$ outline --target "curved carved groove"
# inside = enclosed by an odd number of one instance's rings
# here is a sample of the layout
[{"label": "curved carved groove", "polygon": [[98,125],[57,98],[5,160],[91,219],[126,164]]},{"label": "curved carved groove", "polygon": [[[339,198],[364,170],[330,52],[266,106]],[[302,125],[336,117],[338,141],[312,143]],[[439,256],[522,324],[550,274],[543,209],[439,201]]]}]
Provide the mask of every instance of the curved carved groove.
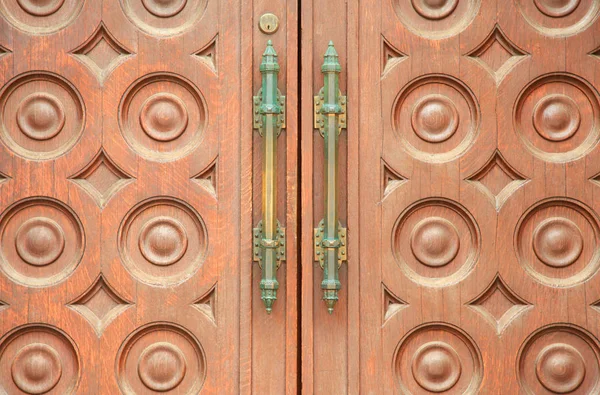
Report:
[{"label": "curved carved groove", "polygon": [[596,185],[600,186],[600,173],[597,174],[589,178],[589,181],[595,184]]},{"label": "curved carved groove", "polygon": [[217,51],[218,35],[215,35],[210,41],[207,45],[192,54],[195,58],[207,66],[213,73],[218,74],[218,58],[217,60],[218,53]]},{"label": "curved carved groove", "polygon": [[506,285],[498,273],[491,284],[478,296],[473,300],[467,303],[467,306],[480,313],[489,322],[493,325],[499,336],[506,329],[517,316],[534,307],[529,303],[520,297]]},{"label": "curved carved groove", "polygon": [[484,166],[474,174],[464,180],[475,186],[489,198],[498,212],[502,206],[513,193],[529,181],[523,176],[509,165],[497,149],[492,156]]},{"label": "curved carved groove", "polygon": [[498,85],[509,71],[519,62],[529,55],[509,40],[497,23],[488,37],[477,47],[465,55],[475,61],[487,70],[494,78]]},{"label": "curved carved groove", "polygon": [[206,316],[213,324],[217,324],[216,304],[217,292],[217,283],[211,287],[209,291],[192,303],[192,306]]},{"label": "curved carved groove", "polygon": [[382,35],[382,53],[383,57],[382,62],[382,78],[386,76],[390,71],[392,69],[401,62],[406,59],[408,55],[404,53],[396,48]]},{"label": "curved carved groove", "polygon": [[81,45],[70,53],[92,70],[101,84],[115,68],[133,54],[117,41],[110,33],[102,22],[101,22],[92,35]]},{"label": "curved carved groove", "polygon": [[383,195],[383,199],[384,199],[400,186],[408,181],[408,178],[401,175],[393,169],[382,159],[382,177]]},{"label": "curved carved groove", "polygon": [[11,180],[12,178],[9,176],[1,172],[0,173],[0,185]]},{"label": "curved carved groove", "polygon": [[398,297],[392,292],[382,283],[382,288],[383,310],[382,314],[383,320],[383,326],[395,315],[402,310],[408,307],[408,303]]},{"label": "curved carved groove", "polygon": [[100,149],[92,161],[77,173],[68,178],[73,182],[85,190],[96,202],[100,208],[104,208],[108,202],[117,192],[130,183],[135,181],[135,178],[131,176],[117,166],[109,156],[105,153],[104,149]]},{"label": "curved carved groove", "polygon": [[6,55],[7,55],[13,52],[11,51],[5,47],[1,45],[0,46],[0,59]]},{"label": "curved carved groove", "polygon": [[191,178],[193,181],[204,189],[212,196],[216,199],[217,197],[217,157],[207,167]]},{"label": "curved carved groove", "polygon": [[598,300],[596,301],[589,306],[600,314],[600,300]]}]

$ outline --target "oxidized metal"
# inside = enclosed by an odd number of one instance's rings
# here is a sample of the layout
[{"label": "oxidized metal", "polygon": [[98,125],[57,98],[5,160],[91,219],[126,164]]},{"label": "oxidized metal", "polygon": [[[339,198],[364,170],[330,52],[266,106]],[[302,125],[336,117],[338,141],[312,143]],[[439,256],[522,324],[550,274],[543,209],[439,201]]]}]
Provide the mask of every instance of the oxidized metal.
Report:
[{"label": "oxidized metal", "polygon": [[346,261],[346,230],[338,221],[338,138],[342,129],[346,127],[346,97],[341,95],[339,88],[339,75],[341,68],[336,51],[332,42],[330,42],[324,57],[324,62],[321,69],[324,76],[324,86],[314,100],[314,126],[319,129],[324,139],[325,169],[324,177],[325,193],[325,217],[314,231],[315,249],[315,260],[319,261],[324,272],[321,287],[323,291],[323,299],[327,305],[328,311],[331,314],[338,299],[338,292],[342,286],[339,280],[339,267],[343,261]]},{"label": "oxidized metal", "polygon": [[278,30],[279,26],[279,18],[275,15],[271,13],[264,13],[259,19],[259,27],[261,31],[266,34],[273,34]]},{"label": "oxidized metal", "polygon": [[254,260],[259,262],[262,272],[262,278],[260,283],[261,297],[269,314],[276,299],[279,286],[276,275],[281,260],[285,260],[285,229],[281,227],[277,218],[277,139],[285,125],[285,97],[281,95],[277,87],[277,78],[279,70],[276,53],[269,39],[260,67],[260,71],[262,75],[262,87],[254,98],[254,128],[258,129],[260,134],[264,139],[263,151],[262,198],[262,208],[263,218],[253,231],[254,253]]}]

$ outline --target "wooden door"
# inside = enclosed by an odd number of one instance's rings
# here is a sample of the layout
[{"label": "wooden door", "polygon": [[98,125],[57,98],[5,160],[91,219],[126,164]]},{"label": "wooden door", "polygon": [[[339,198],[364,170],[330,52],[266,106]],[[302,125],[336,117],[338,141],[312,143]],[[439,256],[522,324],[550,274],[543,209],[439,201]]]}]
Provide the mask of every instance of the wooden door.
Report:
[{"label": "wooden door", "polygon": [[[128,0],[1,0],[0,5],[0,355],[0,393],[104,394],[297,393],[296,284],[295,244],[297,121],[296,111],[297,7],[296,1]],[[272,315],[265,314],[258,287],[260,272],[252,254],[252,229],[261,214],[260,170],[262,142],[252,124],[252,98],[260,87],[259,63],[268,38],[273,40],[281,65],[279,88],[288,97],[287,127],[279,137],[279,221],[288,229],[287,259],[278,272],[280,288]],[[267,10],[279,16],[279,29],[269,37],[259,30],[258,19]]]},{"label": "wooden door", "polygon": [[348,229],[348,261],[341,269],[342,292],[334,315],[327,315],[319,289],[322,272],[312,255],[312,230],[323,216],[322,140],[309,122],[302,122],[302,197],[303,287],[302,298],[303,386],[307,393],[588,394],[600,393],[600,274],[600,186],[600,95],[600,3],[596,1],[502,0],[370,0],[362,1],[303,2],[303,120],[313,112],[307,98],[322,85],[320,66],[328,39],[334,39],[342,65],[341,90],[348,95],[347,129],[340,138],[340,220]]}]

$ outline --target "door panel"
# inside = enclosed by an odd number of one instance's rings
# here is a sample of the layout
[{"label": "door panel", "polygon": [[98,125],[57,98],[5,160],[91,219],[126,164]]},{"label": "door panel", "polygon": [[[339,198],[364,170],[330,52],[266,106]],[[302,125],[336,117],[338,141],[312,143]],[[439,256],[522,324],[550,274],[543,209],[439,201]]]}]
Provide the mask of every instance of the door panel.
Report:
[{"label": "door panel", "polygon": [[[260,213],[260,171],[261,140],[252,136],[252,98],[261,86],[258,65],[267,39],[255,23],[265,7],[253,8],[249,2],[187,0],[183,1],[9,1],[0,2],[0,100],[2,104],[0,140],[0,393],[209,393],[296,392],[296,243],[288,242],[287,260],[279,271],[282,286],[274,313],[268,317],[262,308],[252,255],[252,229]],[[290,111],[280,141],[280,220],[288,229],[288,238],[295,239],[296,203],[296,112]],[[296,2],[280,1],[275,11],[283,22],[272,37],[281,56],[280,88],[295,107],[296,61]],[[276,336],[265,336],[271,327]],[[281,357],[275,360],[267,350]]]},{"label": "door panel", "polygon": [[[320,65],[327,35],[333,37],[341,57],[343,90],[348,96],[347,160],[339,169],[346,176],[343,224],[348,227],[348,262],[342,269],[342,291],[334,315],[328,316],[318,288],[323,274],[311,255],[312,228],[322,217],[322,141],[310,124],[303,122],[303,180],[311,179],[303,196],[303,345],[303,374],[312,393],[328,393],[335,387],[349,393],[597,393],[600,369],[598,334],[598,190],[598,85],[599,11],[597,2],[503,1],[397,1],[340,2],[330,6],[347,17],[338,26],[322,15],[322,4],[303,5],[303,22],[309,20],[303,42],[316,44],[302,78],[310,78],[313,90],[321,85]],[[303,120],[312,114],[305,89],[303,93]]]}]

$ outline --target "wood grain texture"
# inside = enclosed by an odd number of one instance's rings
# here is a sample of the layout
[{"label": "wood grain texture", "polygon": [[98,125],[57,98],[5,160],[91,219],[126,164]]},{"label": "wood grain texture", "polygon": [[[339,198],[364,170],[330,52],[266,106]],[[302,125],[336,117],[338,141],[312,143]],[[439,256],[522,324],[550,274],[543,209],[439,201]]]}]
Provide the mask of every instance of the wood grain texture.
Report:
[{"label": "wood grain texture", "polygon": [[297,392],[297,267],[296,263],[297,149],[297,1],[279,1],[276,11],[284,23],[273,37],[282,60],[282,91],[288,98],[287,130],[281,139],[280,220],[288,226],[287,261],[280,273],[283,285],[277,313],[267,319],[252,274],[258,268],[252,261],[252,229],[255,215],[260,216],[260,203],[259,173],[254,172],[253,152],[260,152],[262,141],[252,129],[252,97],[260,87],[257,62],[267,39],[255,23],[267,6],[258,1],[152,0],[91,1],[68,0],[13,0],[0,2],[0,124],[0,393],[240,393]]},{"label": "wood grain texture", "polygon": [[[302,3],[303,42],[306,52],[303,64],[303,102],[320,83],[318,40],[346,40],[348,51],[340,54],[348,97],[347,163],[339,168],[347,176],[345,207],[349,241],[348,277],[342,280],[343,296],[333,318],[321,314],[325,309],[316,289],[322,275],[307,247],[303,248],[303,295],[302,299],[303,387],[310,393],[394,393],[568,393],[589,394],[597,392],[599,359],[597,226],[598,222],[598,69],[599,26],[597,1],[467,1],[375,0],[334,4],[338,14],[347,13],[342,23],[320,22],[324,6],[317,2]],[[309,125],[303,124],[302,161],[303,192],[303,242],[306,247],[311,239],[310,229],[322,214],[320,139]],[[311,115],[312,107],[304,102],[303,119]],[[323,377],[343,365],[344,372]]]}]

